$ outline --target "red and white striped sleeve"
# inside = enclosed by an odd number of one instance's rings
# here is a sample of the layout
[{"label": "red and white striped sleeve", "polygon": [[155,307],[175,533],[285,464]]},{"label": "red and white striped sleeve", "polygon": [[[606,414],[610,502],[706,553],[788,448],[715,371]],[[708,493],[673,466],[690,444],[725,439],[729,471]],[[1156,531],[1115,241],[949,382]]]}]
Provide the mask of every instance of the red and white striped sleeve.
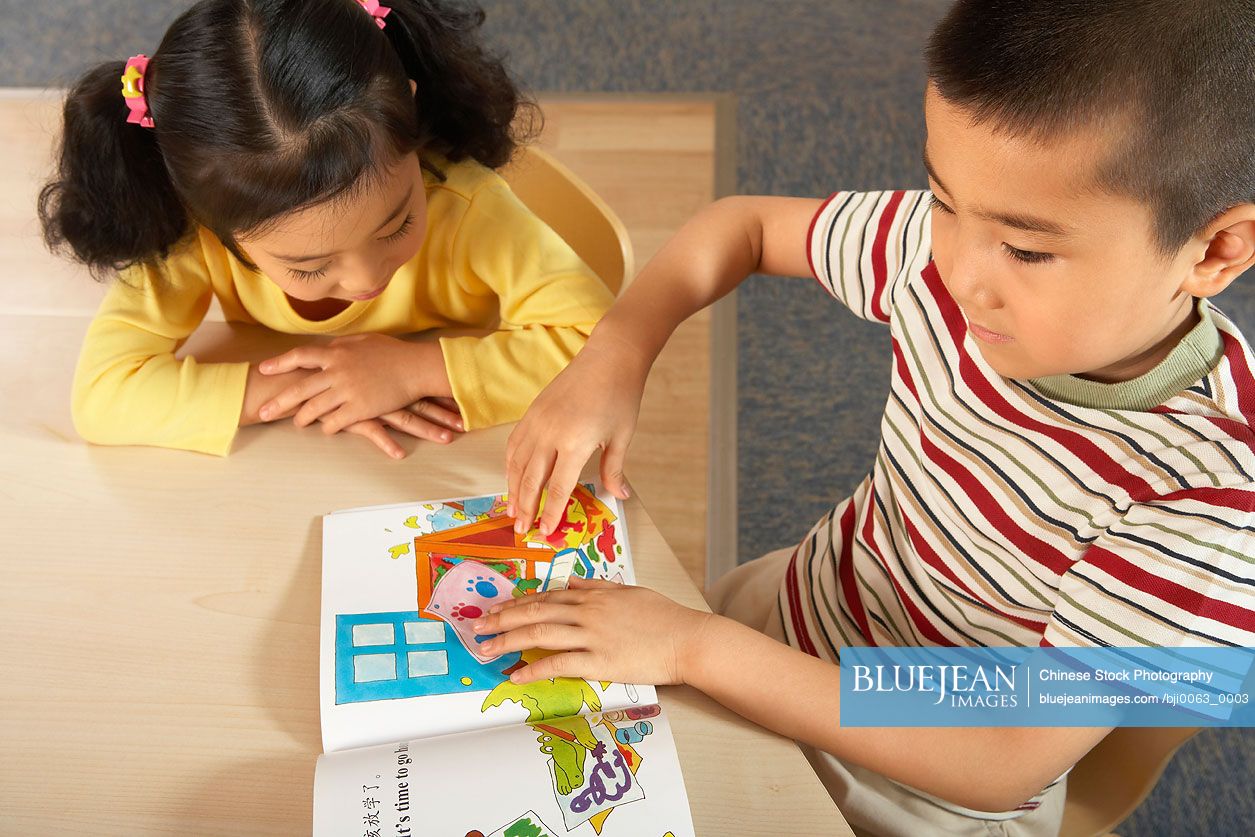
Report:
[{"label": "red and white striped sleeve", "polygon": [[808,236],[808,258],[813,274],[824,289],[862,318],[888,323],[895,292],[910,275],[918,274],[931,258],[930,202],[927,191],[900,191],[838,192],[827,199],[812,220]]}]

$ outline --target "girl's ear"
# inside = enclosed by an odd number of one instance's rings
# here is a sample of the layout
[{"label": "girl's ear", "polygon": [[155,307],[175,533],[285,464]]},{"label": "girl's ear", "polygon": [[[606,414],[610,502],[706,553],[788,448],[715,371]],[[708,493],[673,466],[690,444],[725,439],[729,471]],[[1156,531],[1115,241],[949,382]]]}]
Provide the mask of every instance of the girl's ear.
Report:
[{"label": "girl's ear", "polygon": [[412,95],[416,95],[417,89],[417,84],[415,80],[411,79],[410,78],[409,83]]},{"label": "girl's ear", "polygon": [[1200,235],[1205,247],[1202,257],[1193,265],[1182,289],[1196,297],[1211,297],[1221,292],[1240,275],[1255,264],[1255,203],[1244,203],[1227,210],[1206,226]]}]

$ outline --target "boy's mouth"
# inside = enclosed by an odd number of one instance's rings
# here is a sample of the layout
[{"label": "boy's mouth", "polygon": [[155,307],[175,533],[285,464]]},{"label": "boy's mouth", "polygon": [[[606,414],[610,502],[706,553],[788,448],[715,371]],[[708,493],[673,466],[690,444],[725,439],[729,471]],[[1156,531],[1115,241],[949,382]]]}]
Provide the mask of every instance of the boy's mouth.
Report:
[{"label": "boy's mouth", "polygon": [[969,321],[969,329],[972,334],[979,339],[991,344],[1005,344],[1013,341],[1012,337],[988,329],[973,322]]}]

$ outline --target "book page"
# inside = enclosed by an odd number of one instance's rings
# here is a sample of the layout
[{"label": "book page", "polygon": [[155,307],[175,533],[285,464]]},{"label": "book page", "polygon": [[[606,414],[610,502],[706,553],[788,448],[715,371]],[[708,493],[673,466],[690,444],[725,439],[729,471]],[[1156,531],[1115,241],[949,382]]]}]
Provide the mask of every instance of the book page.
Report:
[{"label": "book page", "polygon": [[501,495],[368,508],[334,513],[323,518],[323,573],[320,644],[320,707],[325,752],[656,702],[654,687],[560,678],[519,686],[509,682],[509,673],[547,653],[532,650],[490,658],[480,651],[471,624],[494,603],[537,592],[569,573],[632,584],[635,580],[620,503],[610,494],[582,485],[568,506],[563,525],[549,542],[515,535]]},{"label": "book page", "polygon": [[314,837],[441,835],[445,837],[690,837],[694,834],[680,767],[667,717],[658,706],[651,705],[538,723],[512,726],[327,754],[319,757],[314,788]]}]

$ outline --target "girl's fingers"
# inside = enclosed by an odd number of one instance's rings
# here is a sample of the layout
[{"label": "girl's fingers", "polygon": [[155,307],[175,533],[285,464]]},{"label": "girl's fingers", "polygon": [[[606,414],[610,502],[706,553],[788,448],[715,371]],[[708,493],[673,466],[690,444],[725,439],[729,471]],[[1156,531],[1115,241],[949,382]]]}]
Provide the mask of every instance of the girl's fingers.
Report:
[{"label": "girl's fingers", "polygon": [[465,428],[460,414],[443,406],[432,399],[423,399],[408,407],[409,411],[428,421],[457,432],[464,432]]},{"label": "girl's fingers", "polygon": [[561,677],[593,677],[594,657],[589,651],[570,651],[563,653],[550,655],[513,672],[510,676],[511,683],[523,684],[539,680],[554,679]]},{"label": "girl's fingers", "polygon": [[344,403],[341,395],[334,390],[326,389],[303,403],[293,417],[294,424],[299,427],[306,427],[339,407]]},{"label": "girl's fingers", "polygon": [[260,372],[267,375],[284,373],[297,369],[305,369],[324,368],[326,352],[326,346],[302,346],[261,362],[258,367]]},{"label": "girl's fingers", "polygon": [[549,449],[543,449],[538,451],[534,450],[518,479],[517,492],[511,495],[515,509],[515,531],[520,534],[527,533],[535,520],[541,494],[551,472],[556,458],[556,451]]},{"label": "girl's fingers", "polygon": [[454,434],[448,429],[435,424],[415,414],[406,408],[385,414],[379,418],[389,426],[416,438],[424,439],[442,444],[446,444],[453,440]]},{"label": "girl's fingers", "polygon": [[260,408],[259,415],[264,422],[287,414],[311,398],[325,391],[330,385],[327,377],[322,374],[314,374],[288,387]]},{"label": "girl's fingers", "polygon": [[345,432],[361,436],[369,440],[387,455],[395,459],[405,458],[405,450],[394,440],[380,421],[372,419],[353,424],[345,428]]},{"label": "girl's fingers", "polygon": [[495,638],[480,643],[479,648],[486,653],[499,654],[535,649],[557,650],[561,651],[584,648],[587,633],[584,628],[568,625],[545,623],[527,625],[510,631],[498,634]]},{"label": "girl's fingers", "polygon": [[332,435],[346,429],[352,425],[368,419],[360,415],[355,415],[350,406],[347,402],[320,418],[320,422],[325,435]]}]

